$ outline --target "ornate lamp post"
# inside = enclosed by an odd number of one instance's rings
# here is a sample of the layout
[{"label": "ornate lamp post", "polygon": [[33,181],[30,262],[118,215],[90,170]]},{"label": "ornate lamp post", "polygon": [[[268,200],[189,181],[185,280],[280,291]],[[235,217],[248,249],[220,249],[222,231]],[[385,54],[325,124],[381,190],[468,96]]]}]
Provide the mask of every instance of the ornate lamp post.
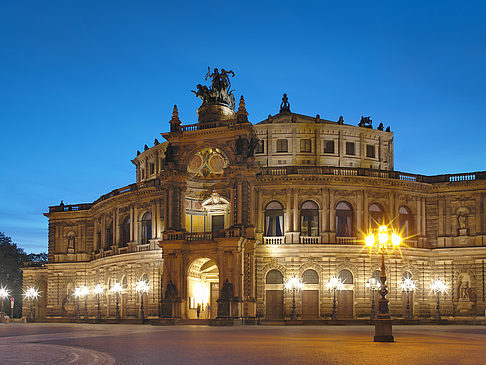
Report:
[{"label": "ornate lamp post", "polygon": [[292,306],[291,318],[292,320],[296,320],[297,319],[296,310],[296,305],[295,298],[296,292],[302,290],[303,286],[301,279],[295,276],[291,276],[285,283],[285,289],[292,292],[293,299]]},{"label": "ornate lamp post", "polygon": [[433,293],[437,295],[437,303],[436,310],[437,308],[436,317],[436,321],[439,322],[441,321],[440,304],[440,294],[446,294],[447,292],[447,286],[445,282],[443,280],[439,279],[435,279],[430,285],[431,292],[435,292]]},{"label": "ornate lamp post", "polygon": [[146,281],[142,280],[140,280],[136,285],[136,290],[141,296],[141,315],[142,323],[145,323],[144,303],[143,301],[144,299],[144,294],[149,292],[149,285]]},{"label": "ornate lamp post", "polygon": [[329,280],[326,284],[328,290],[332,290],[333,292],[333,305],[331,317],[332,320],[336,320],[337,318],[336,297],[336,291],[338,290],[342,290],[344,289],[344,285],[341,280],[337,277],[333,277],[329,279]]},{"label": "ornate lamp post", "polygon": [[120,319],[119,302],[119,296],[123,289],[122,285],[118,282],[115,282],[115,283],[112,289],[111,290],[115,293],[116,297],[116,312],[115,317],[116,319]]},{"label": "ornate lamp post", "polygon": [[388,301],[385,296],[388,292],[386,284],[385,258],[385,254],[391,250],[395,251],[399,248],[401,241],[401,237],[394,232],[390,232],[387,226],[380,226],[377,232],[370,232],[368,236],[365,239],[365,243],[371,254],[373,252],[381,255],[380,289],[378,293],[382,296],[379,300],[378,313],[375,320],[375,331],[374,342],[395,342],[392,333],[392,322],[388,307]]},{"label": "ornate lamp post", "polygon": [[102,285],[101,284],[97,284],[93,290],[97,297],[97,319],[100,320],[101,318],[101,312],[100,297],[104,290]]},{"label": "ornate lamp post", "polygon": [[30,318],[32,319],[34,318],[33,309],[33,305],[34,301],[38,298],[39,294],[39,292],[36,288],[32,287],[30,287],[25,291],[24,296],[26,300],[30,301]]},{"label": "ornate lamp post", "polygon": [[1,305],[0,318],[4,316],[5,315],[4,306],[4,301],[10,294],[8,290],[6,288],[2,287],[0,289],[0,297]]},{"label": "ornate lamp post", "polygon": [[80,306],[79,304],[80,298],[82,295],[82,291],[81,287],[76,287],[74,293],[74,295],[76,299],[76,319],[80,320]]},{"label": "ornate lamp post", "polygon": [[373,320],[376,318],[375,297],[375,291],[379,290],[381,285],[379,281],[373,277],[372,276],[365,284],[366,288],[368,288],[371,292],[372,296],[372,300],[371,311],[370,319]]},{"label": "ornate lamp post", "polygon": [[407,298],[406,312],[405,319],[409,320],[412,319],[412,315],[410,305],[410,293],[414,292],[416,288],[415,282],[410,278],[407,278],[402,280],[401,285],[401,290],[406,292]]}]

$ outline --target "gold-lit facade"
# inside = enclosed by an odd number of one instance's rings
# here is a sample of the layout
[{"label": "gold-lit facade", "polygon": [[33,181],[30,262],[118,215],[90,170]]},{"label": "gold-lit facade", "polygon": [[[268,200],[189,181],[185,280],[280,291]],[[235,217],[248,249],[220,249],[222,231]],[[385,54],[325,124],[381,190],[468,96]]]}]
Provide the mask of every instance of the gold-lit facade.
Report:
[{"label": "gold-lit facade", "polygon": [[[228,318],[252,320],[277,320],[291,318],[292,294],[283,287],[289,277],[301,278],[303,285],[296,297],[296,317],[305,320],[329,319],[331,315],[333,297],[326,284],[331,277],[339,277],[343,284],[337,295],[337,315],[339,319],[369,318],[373,298],[367,281],[379,277],[380,260],[366,251],[364,237],[370,228],[384,222],[401,233],[403,242],[400,253],[388,256],[386,264],[391,316],[402,318],[408,294],[413,318],[425,318],[434,316],[436,301],[428,285],[439,276],[448,283],[448,295],[442,297],[441,310],[443,318],[473,318],[485,312],[486,214],[486,172],[432,176],[414,175],[393,170],[393,133],[382,127],[374,128],[366,117],[357,125],[292,113],[287,100],[282,101],[281,111],[255,125],[248,121],[245,103],[242,97],[236,109],[216,103],[202,104],[199,123],[183,125],[174,106],[169,132],[161,133],[166,142],[147,147],[132,160],[136,167],[136,182],[103,195],[93,203],[51,206],[46,214],[49,220],[49,261],[45,266],[24,268],[24,287],[36,286],[42,294],[35,307],[37,318],[63,319],[77,317],[77,302],[73,294],[76,287],[103,285],[104,291],[98,296],[90,293],[86,300],[89,318],[96,318],[99,298],[102,318],[115,318],[117,295],[121,318],[140,318],[140,296],[135,290],[136,283],[143,278],[151,288],[144,298],[145,316],[151,318],[203,319]],[[412,278],[416,285],[415,292],[407,294],[401,289],[402,280]],[[119,282],[123,289],[119,295],[110,290]],[[85,309],[81,301],[81,317]]]}]

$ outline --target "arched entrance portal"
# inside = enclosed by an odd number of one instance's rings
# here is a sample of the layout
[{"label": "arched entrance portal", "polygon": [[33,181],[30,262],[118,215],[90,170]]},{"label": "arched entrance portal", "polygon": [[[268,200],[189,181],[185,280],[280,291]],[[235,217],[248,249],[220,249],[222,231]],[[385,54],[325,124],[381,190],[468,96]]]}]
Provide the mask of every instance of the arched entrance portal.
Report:
[{"label": "arched entrance portal", "polygon": [[216,262],[209,258],[198,258],[189,267],[187,277],[187,286],[188,290],[187,295],[187,319],[198,319],[198,306],[200,311],[199,316],[200,319],[209,319],[216,318],[217,312],[217,300],[219,297],[219,271]]}]

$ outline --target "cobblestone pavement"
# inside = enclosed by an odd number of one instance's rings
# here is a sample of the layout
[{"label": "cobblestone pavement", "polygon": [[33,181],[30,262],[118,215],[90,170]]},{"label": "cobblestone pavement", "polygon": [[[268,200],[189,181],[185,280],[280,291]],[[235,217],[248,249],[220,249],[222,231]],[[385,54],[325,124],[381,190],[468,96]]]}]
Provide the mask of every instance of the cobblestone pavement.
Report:
[{"label": "cobblestone pavement", "polygon": [[394,326],[395,343],[376,343],[372,341],[373,327],[367,326],[251,326],[229,327],[185,326],[172,326],[85,324],[16,324],[0,324],[0,364],[279,364],[464,364],[486,364],[486,326]]}]

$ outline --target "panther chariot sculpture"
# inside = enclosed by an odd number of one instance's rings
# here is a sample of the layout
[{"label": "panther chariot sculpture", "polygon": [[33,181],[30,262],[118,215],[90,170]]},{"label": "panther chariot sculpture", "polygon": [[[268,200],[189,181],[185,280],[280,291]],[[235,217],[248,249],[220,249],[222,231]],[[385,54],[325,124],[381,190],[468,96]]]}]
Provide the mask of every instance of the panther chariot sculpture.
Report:
[{"label": "panther chariot sculpture", "polygon": [[235,118],[235,99],[231,85],[230,77],[234,77],[235,73],[231,70],[220,69],[222,70],[220,71],[215,67],[212,73],[208,66],[208,71],[205,76],[205,81],[210,80],[211,84],[209,87],[201,84],[196,85],[197,91],[191,90],[202,102],[201,106],[198,110],[198,116],[199,122],[208,122],[229,120]]}]

